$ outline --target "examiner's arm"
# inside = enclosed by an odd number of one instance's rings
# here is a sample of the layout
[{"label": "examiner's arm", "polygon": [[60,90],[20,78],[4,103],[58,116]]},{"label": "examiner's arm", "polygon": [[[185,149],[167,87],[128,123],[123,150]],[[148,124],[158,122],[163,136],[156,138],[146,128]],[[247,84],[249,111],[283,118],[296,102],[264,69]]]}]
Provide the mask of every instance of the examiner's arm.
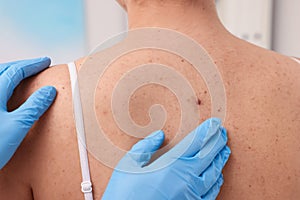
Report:
[{"label": "examiner's arm", "polygon": [[7,112],[7,102],[11,96],[15,88],[22,80],[43,70],[49,66],[51,62],[49,58],[38,58],[38,59],[18,61],[4,64],[0,64],[0,135],[0,169],[2,169],[11,158],[25,137],[31,127],[50,106],[55,98],[56,94],[56,90],[54,87],[48,86],[42,88],[37,91],[22,105],[17,109],[11,112]]},{"label": "examiner's arm", "polygon": [[105,200],[118,199],[129,200],[170,200],[211,200],[216,198],[223,183],[222,170],[228,160],[230,153],[230,149],[226,146],[227,140],[226,130],[222,127],[220,119],[212,118],[204,122],[182,140],[179,144],[152,163],[149,164],[151,157],[160,147],[164,140],[164,133],[161,131],[157,131],[138,143],[124,156],[115,169],[108,185],[102,199]]}]

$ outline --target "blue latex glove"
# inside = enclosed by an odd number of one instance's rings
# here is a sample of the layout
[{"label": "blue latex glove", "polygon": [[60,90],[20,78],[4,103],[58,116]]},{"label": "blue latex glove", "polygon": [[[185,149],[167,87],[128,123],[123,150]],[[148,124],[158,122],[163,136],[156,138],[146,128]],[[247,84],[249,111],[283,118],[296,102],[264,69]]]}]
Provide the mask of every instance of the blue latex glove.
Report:
[{"label": "blue latex glove", "polygon": [[152,155],[157,151],[164,141],[164,135],[162,131],[157,131],[139,142],[124,156],[115,169],[108,185],[102,199],[105,200],[168,200],[210,200],[216,198],[223,183],[222,170],[230,155],[230,149],[226,146],[227,140],[226,130],[222,127],[219,119],[213,118],[203,123],[182,140],[182,141],[169,151],[153,162],[149,164]]},{"label": "blue latex glove", "polygon": [[11,96],[15,88],[22,80],[43,70],[49,66],[51,62],[49,58],[41,58],[37,59],[12,62],[10,63],[0,64],[0,120],[1,118],[0,127],[0,170],[9,161],[36,120],[49,108],[56,96],[56,90],[54,87],[48,86],[42,88],[35,92],[26,102],[13,112],[7,112],[7,102]]}]

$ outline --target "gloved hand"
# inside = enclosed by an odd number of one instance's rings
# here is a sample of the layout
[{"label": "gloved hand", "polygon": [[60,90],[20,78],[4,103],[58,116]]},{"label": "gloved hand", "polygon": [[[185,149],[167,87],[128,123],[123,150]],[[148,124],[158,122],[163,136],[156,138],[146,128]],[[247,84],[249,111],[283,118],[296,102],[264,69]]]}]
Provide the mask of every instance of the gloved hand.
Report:
[{"label": "gloved hand", "polygon": [[182,141],[169,151],[153,162],[149,164],[151,157],[159,148],[164,140],[164,135],[162,131],[155,132],[139,142],[121,159],[114,171],[102,199],[105,200],[201,200],[210,200],[216,198],[223,183],[222,170],[230,155],[230,149],[226,146],[227,140],[226,130],[222,127],[219,119],[213,118],[204,122],[188,135]]},{"label": "gloved hand", "polygon": [[47,110],[52,103],[56,95],[56,90],[54,87],[48,86],[42,88],[35,92],[26,102],[13,112],[7,112],[7,102],[11,96],[15,88],[20,82],[20,81],[41,71],[48,67],[51,62],[49,58],[41,58],[37,59],[12,62],[10,63],[0,64],[0,120],[1,118],[0,127],[0,170],[9,161],[35,121]]}]

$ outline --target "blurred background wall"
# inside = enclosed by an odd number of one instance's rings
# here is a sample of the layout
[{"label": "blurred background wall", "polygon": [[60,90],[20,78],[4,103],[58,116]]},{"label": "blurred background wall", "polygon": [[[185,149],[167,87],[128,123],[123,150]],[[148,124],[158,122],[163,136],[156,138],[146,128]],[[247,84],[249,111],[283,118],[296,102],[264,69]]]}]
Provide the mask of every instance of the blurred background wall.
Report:
[{"label": "blurred background wall", "polygon": [[86,28],[84,14],[84,2],[80,0],[0,0],[0,62],[11,60],[35,57],[48,55],[51,56],[56,63],[67,61],[83,55],[86,53]]},{"label": "blurred background wall", "polygon": [[273,17],[274,23],[273,31],[272,48],[277,51],[287,55],[292,55],[300,58],[300,0],[274,0],[274,13]]},{"label": "blurred background wall", "polygon": [[[44,56],[49,56],[53,59],[53,64],[66,63],[88,54],[101,43],[113,36],[123,31],[126,31],[127,21],[125,11],[113,0],[7,0],[0,0],[0,23],[1,27],[0,36],[0,62],[4,62],[12,60]],[[300,0],[216,0],[219,14],[222,21],[229,31],[241,38],[263,47],[271,49],[287,55],[300,57]]]}]

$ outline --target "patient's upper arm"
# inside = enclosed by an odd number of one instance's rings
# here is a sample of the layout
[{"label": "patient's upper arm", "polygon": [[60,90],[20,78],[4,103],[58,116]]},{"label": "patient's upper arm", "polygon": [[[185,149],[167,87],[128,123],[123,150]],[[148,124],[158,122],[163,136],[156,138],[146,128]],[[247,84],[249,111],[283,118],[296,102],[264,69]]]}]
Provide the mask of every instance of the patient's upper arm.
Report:
[{"label": "patient's upper arm", "polygon": [[[15,200],[22,199],[45,199],[40,197],[39,190],[44,191],[48,191],[52,194],[51,188],[41,188],[43,182],[47,182],[52,177],[58,176],[68,169],[63,169],[64,162],[59,158],[64,157],[69,157],[77,162],[77,151],[68,148],[76,149],[76,134],[73,133],[73,127],[69,124],[73,124],[73,119],[71,103],[72,101],[69,89],[70,85],[69,80],[68,70],[66,66],[57,66],[46,70],[40,74],[24,81],[16,89],[8,105],[8,110],[13,110],[23,103],[31,94],[42,86],[49,85],[56,87],[58,94],[54,104],[35,124],[17,150],[14,156],[4,168],[0,172],[0,199]],[[74,170],[80,171],[74,165]],[[68,143],[74,144],[72,148]],[[58,197],[54,199],[62,199],[62,197]],[[71,139],[67,138],[71,135]],[[71,188],[73,184],[69,184]],[[73,154],[68,152],[74,152]],[[56,170],[50,170],[51,168]]]}]

